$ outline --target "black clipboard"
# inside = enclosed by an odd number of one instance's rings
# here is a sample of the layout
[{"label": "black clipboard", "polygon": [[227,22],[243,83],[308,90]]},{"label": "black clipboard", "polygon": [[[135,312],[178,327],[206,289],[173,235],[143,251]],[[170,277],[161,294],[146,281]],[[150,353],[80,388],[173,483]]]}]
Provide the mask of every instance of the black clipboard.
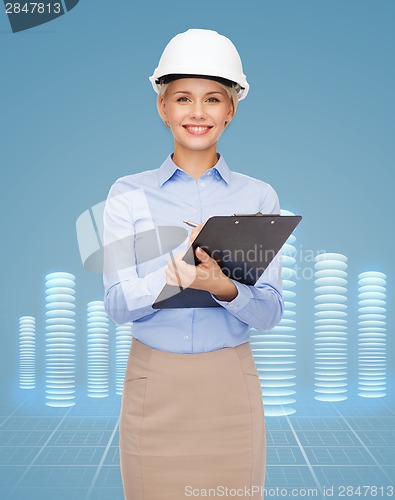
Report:
[{"label": "black clipboard", "polygon": [[[298,215],[260,214],[236,214],[232,216],[214,216],[209,218],[184,255],[183,260],[189,264],[199,265],[201,261],[197,257],[195,253],[197,246],[202,247],[219,265],[225,274],[236,281],[253,286],[292,233],[303,217]],[[156,309],[169,308],[185,308],[222,307],[213,298],[209,291],[180,287],[166,284],[156,299],[152,307]]]}]

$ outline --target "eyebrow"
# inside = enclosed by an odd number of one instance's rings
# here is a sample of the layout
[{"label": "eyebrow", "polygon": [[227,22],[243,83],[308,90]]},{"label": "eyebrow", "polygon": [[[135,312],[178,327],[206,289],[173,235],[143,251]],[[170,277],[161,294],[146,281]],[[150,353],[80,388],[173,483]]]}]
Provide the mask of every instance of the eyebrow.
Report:
[{"label": "eyebrow", "polygon": [[[214,94],[219,94],[223,95],[223,93],[219,91],[210,91],[212,92],[207,92],[206,96],[207,95]],[[191,92],[187,91],[177,91],[172,94],[174,95],[178,93],[189,94],[191,94]]]}]

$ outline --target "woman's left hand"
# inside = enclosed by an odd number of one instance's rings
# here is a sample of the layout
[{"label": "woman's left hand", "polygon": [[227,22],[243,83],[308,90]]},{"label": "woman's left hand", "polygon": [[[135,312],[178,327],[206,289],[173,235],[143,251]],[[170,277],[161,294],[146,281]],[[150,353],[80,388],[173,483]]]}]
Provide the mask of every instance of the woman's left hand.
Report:
[{"label": "woman's left hand", "polygon": [[[224,274],[216,261],[212,258],[202,249],[198,246],[195,251],[196,256],[202,262],[197,266],[188,264],[182,260],[184,253],[180,253],[175,257],[174,264],[172,260],[168,261],[168,266],[166,270],[166,279],[168,284],[182,287],[183,288],[192,288],[209,291],[215,295],[219,295],[229,297],[237,295],[237,290],[233,282]],[[222,300],[233,300],[230,298],[225,298]]]}]

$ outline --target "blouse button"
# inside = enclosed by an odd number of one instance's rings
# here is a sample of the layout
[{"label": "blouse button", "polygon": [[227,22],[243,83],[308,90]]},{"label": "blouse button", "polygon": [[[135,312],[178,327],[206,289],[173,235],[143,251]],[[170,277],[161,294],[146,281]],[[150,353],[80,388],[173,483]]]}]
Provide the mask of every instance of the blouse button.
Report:
[{"label": "blouse button", "polygon": [[188,340],[189,338],[190,337],[186,335],[185,337],[184,335],[184,340]]}]

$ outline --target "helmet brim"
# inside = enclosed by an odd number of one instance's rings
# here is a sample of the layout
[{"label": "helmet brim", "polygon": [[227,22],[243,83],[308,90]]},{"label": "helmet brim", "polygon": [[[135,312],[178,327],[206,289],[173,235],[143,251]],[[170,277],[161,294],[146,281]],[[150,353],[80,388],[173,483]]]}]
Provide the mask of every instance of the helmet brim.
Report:
[{"label": "helmet brim", "polygon": [[222,77],[213,76],[209,75],[189,74],[169,74],[161,77],[154,81],[158,85],[170,83],[172,81],[184,78],[200,78],[213,80],[223,84],[229,87],[239,87],[244,90],[243,87],[241,87],[235,82]]}]

